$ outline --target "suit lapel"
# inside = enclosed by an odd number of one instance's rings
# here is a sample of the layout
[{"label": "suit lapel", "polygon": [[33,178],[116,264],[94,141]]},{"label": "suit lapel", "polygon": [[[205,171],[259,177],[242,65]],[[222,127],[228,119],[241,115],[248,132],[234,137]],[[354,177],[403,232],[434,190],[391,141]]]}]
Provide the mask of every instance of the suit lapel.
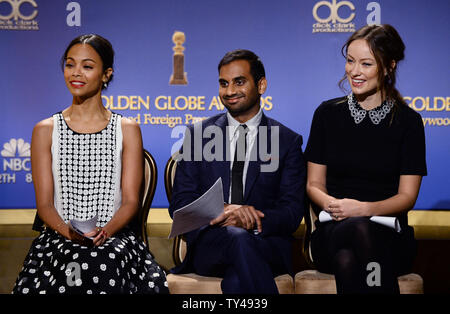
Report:
[{"label": "suit lapel", "polygon": [[215,124],[222,129],[223,139],[223,161],[216,162],[216,169],[219,175],[222,179],[223,188],[224,196],[224,202],[228,202],[229,197],[230,185],[230,159],[227,155],[228,151],[227,147],[229,146],[229,135],[227,132],[227,127],[228,123],[226,114],[224,114],[216,120]]},{"label": "suit lapel", "polygon": [[[252,156],[256,156],[256,160],[250,160],[248,166],[246,178],[244,198],[244,202],[247,202],[250,194],[255,183],[260,174],[261,166],[262,161],[260,159],[259,152],[258,152],[260,133],[258,128],[257,138],[256,136],[255,142],[252,148]],[[271,137],[269,123],[267,118],[263,113],[259,127],[267,127],[268,151],[270,151],[270,139]]]}]

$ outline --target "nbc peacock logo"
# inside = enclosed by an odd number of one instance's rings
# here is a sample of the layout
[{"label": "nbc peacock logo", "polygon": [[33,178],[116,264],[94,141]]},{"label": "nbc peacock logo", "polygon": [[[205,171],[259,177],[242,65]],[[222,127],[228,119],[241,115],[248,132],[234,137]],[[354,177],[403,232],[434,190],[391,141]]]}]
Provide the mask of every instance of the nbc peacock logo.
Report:
[{"label": "nbc peacock logo", "polygon": [[0,174],[0,184],[9,183],[16,183],[16,172],[24,171],[28,172],[26,175],[25,181],[29,184],[32,180],[31,173],[30,144],[26,142],[21,138],[17,139],[13,138],[6,143],[4,143],[3,148],[0,154],[3,158],[3,173]]},{"label": "nbc peacock logo", "polygon": [[8,142],[3,145],[3,149],[1,152],[1,156],[6,157],[15,157],[17,153],[19,157],[30,157],[30,144],[25,142],[22,138],[18,138],[20,139],[12,139]]}]

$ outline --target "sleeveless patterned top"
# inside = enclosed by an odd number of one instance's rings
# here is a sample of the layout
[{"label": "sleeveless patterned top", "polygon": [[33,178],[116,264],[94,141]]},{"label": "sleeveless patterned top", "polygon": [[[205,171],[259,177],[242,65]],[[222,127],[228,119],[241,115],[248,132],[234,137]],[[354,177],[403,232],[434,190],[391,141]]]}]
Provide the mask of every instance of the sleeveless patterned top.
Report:
[{"label": "sleeveless patterned top", "polygon": [[97,226],[103,227],[110,220],[121,204],[121,166],[122,144],[121,115],[112,113],[109,123],[103,130],[95,133],[77,133],[68,126],[61,112],[53,115],[54,123],[52,138],[52,165],[54,184],[54,203],[57,210],[62,219],[67,222],[71,219],[87,220],[98,214]]}]

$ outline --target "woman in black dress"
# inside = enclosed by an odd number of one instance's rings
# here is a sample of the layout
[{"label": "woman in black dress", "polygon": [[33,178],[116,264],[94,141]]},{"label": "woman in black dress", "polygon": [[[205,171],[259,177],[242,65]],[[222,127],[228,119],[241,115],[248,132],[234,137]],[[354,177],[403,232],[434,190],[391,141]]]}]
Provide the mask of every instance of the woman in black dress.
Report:
[{"label": "woman in black dress", "polygon": [[[76,293],[81,294],[124,293],[168,293],[165,273],[154,260],[143,241],[136,236],[127,226],[140,207],[139,193],[143,175],[143,150],[141,132],[138,124],[106,109],[102,104],[101,93],[112,79],[114,51],[109,41],[98,35],[83,35],[74,39],[66,49],[62,61],[65,82],[73,97],[72,104],[67,108],[40,122],[34,127],[31,146],[31,164],[36,197],[37,212],[46,225],[46,229],[33,242],[12,292],[26,294]],[[72,220],[88,221],[97,218],[96,227],[82,235],[73,231],[68,222]]]},{"label": "woman in black dress", "polygon": [[[313,259],[319,271],[336,275],[337,293],[399,293],[397,277],[410,271],[416,252],[416,245],[413,228],[408,226],[407,213],[414,205],[418,195],[422,178],[426,173],[424,128],[420,115],[408,107],[395,87],[397,65],[404,57],[404,43],[395,29],[389,25],[373,25],[363,27],[352,35],[343,46],[342,52],[346,60],[345,75],[340,84],[347,80],[351,87],[351,92],[348,96],[325,101],[315,111],[305,154],[308,161],[307,192],[312,202],[315,212],[326,211],[332,216],[330,221],[317,222],[317,229],[312,233],[311,246]],[[369,220],[370,216],[388,216],[397,217],[401,232]],[[371,273],[376,269],[378,274]]]}]

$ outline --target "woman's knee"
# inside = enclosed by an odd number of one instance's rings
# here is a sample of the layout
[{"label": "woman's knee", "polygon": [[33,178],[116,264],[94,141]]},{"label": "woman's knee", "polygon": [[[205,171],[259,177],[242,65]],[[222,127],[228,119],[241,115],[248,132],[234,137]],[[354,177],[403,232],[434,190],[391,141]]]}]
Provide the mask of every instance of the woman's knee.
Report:
[{"label": "woman's knee", "polygon": [[337,272],[341,272],[350,273],[354,271],[358,266],[357,260],[355,255],[353,251],[349,249],[339,249],[341,250],[337,251],[333,258],[333,267],[336,273]]},{"label": "woman's knee", "polygon": [[351,217],[353,218],[349,218],[349,223],[351,223],[352,224],[353,234],[354,239],[358,240],[359,239],[370,239],[374,237],[376,233],[376,230],[373,225],[374,225],[372,221],[367,217]]}]

